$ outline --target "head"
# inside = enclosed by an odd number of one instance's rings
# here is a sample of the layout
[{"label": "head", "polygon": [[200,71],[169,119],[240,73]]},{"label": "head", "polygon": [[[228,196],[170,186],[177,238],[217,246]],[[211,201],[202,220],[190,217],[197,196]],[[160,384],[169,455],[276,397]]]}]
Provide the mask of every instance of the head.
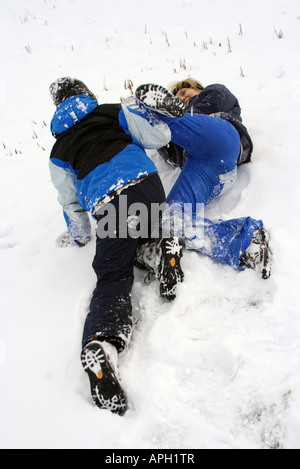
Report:
[{"label": "head", "polygon": [[203,89],[204,88],[202,84],[196,80],[192,78],[186,78],[188,79],[176,82],[170,84],[169,89],[171,93],[178,97],[187,105],[192,98],[200,93]]},{"label": "head", "polygon": [[54,102],[55,106],[57,106],[70,97],[76,95],[82,94],[93,98],[97,100],[96,96],[93,94],[83,82],[75,78],[69,77],[64,77],[58,79],[49,86],[50,94]]}]

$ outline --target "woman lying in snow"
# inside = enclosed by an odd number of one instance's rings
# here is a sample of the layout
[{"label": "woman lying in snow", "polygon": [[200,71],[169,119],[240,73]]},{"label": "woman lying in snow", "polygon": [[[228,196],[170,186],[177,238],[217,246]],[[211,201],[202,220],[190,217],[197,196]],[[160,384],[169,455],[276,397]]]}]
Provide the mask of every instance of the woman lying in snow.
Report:
[{"label": "woman lying in snow", "polygon": [[[202,209],[227,190],[235,180],[237,168],[241,161],[241,133],[240,110],[237,99],[222,85],[214,85],[208,90],[189,88],[187,83],[183,82],[179,88],[175,88],[176,97],[160,86],[152,84],[141,85],[136,91],[136,97],[156,114],[171,129],[171,142],[185,152],[186,158],[182,170],[167,199],[166,222],[169,223],[170,213],[175,221],[174,235],[179,237],[185,244],[187,248],[195,250],[209,256],[215,260],[233,267],[243,271],[245,267],[256,268],[263,279],[269,278],[271,271],[271,254],[269,246],[269,236],[261,221],[248,217],[224,221],[212,222],[204,217]],[[218,95],[222,92],[227,104],[227,114],[204,115],[193,111],[199,105],[202,93]],[[153,260],[154,244],[149,242],[139,246],[137,257],[140,266],[153,268]],[[249,143],[244,161],[250,160],[252,143],[248,136]],[[220,102],[210,107],[212,111],[220,108]],[[184,228],[176,222],[183,219]],[[243,130],[243,140],[249,134]],[[185,207],[191,207],[186,217]]]}]

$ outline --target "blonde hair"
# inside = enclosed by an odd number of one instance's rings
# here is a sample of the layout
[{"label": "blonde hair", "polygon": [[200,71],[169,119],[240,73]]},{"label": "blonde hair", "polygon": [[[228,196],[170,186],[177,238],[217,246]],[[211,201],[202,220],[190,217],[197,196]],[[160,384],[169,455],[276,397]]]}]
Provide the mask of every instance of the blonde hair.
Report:
[{"label": "blonde hair", "polygon": [[198,81],[192,78],[188,78],[186,79],[181,81],[177,81],[170,83],[168,88],[170,92],[174,95],[176,95],[178,91],[184,88],[192,88],[198,90],[203,90],[204,88],[202,84]]}]

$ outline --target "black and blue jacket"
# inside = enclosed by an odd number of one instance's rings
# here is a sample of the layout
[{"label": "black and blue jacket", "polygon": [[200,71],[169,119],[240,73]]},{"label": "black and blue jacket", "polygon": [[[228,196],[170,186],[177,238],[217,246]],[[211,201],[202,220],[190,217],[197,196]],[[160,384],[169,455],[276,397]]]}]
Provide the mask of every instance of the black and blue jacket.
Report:
[{"label": "black and blue jacket", "polygon": [[91,229],[87,211],[94,215],[99,205],[105,202],[128,186],[137,183],[144,178],[157,172],[157,168],[147,155],[144,149],[157,149],[170,142],[171,134],[167,125],[160,121],[148,110],[133,97],[126,100],[121,104],[105,104],[99,105],[93,98],[83,95],[77,95],[69,98],[58,106],[51,122],[51,131],[56,140],[50,155],[50,172],[52,181],[58,192],[58,200],[62,207],[70,236],[78,242],[85,243],[90,239]]}]

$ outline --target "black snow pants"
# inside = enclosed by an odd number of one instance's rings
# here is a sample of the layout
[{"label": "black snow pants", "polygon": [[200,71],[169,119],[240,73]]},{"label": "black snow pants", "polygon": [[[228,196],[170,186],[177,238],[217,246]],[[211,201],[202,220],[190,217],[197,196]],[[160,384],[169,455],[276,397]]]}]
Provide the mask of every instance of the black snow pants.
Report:
[{"label": "black snow pants", "polygon": [[[131,294],[134,277],[134,263],[136,248],[140,238],[124,236],[124,226],[121,231],[117,220],[116,230],[114,231],[115,237],[111,236],[102,239],[97,236],[96,243],[96,252],[93,262],[93,268],[97,277],[97,284],[91,300],[89,313],[86,318],[83,334],[82,343],[84,347],[91,340],[107,341],[114,345],[120,352],[128,345],[132,330],[132,315]],[[109,203],[113,205],[118,220],[124,217],[124,202],[124,196],[127,196],[127,206],[138,203],[143,205],[148,217],[148,230],[147,237],[151,237],[150,227],[151,223],[152,204],[161,205],[165,202],[165,193],[158,174],[154,174],[140,182],[123,190],[120,195],[115,196]],[[108,215],[104,213],[97,217],[98,227]],[[126,221],[128,219],[126,211]],[[122,204],[120,201],[122,196]]]}]

